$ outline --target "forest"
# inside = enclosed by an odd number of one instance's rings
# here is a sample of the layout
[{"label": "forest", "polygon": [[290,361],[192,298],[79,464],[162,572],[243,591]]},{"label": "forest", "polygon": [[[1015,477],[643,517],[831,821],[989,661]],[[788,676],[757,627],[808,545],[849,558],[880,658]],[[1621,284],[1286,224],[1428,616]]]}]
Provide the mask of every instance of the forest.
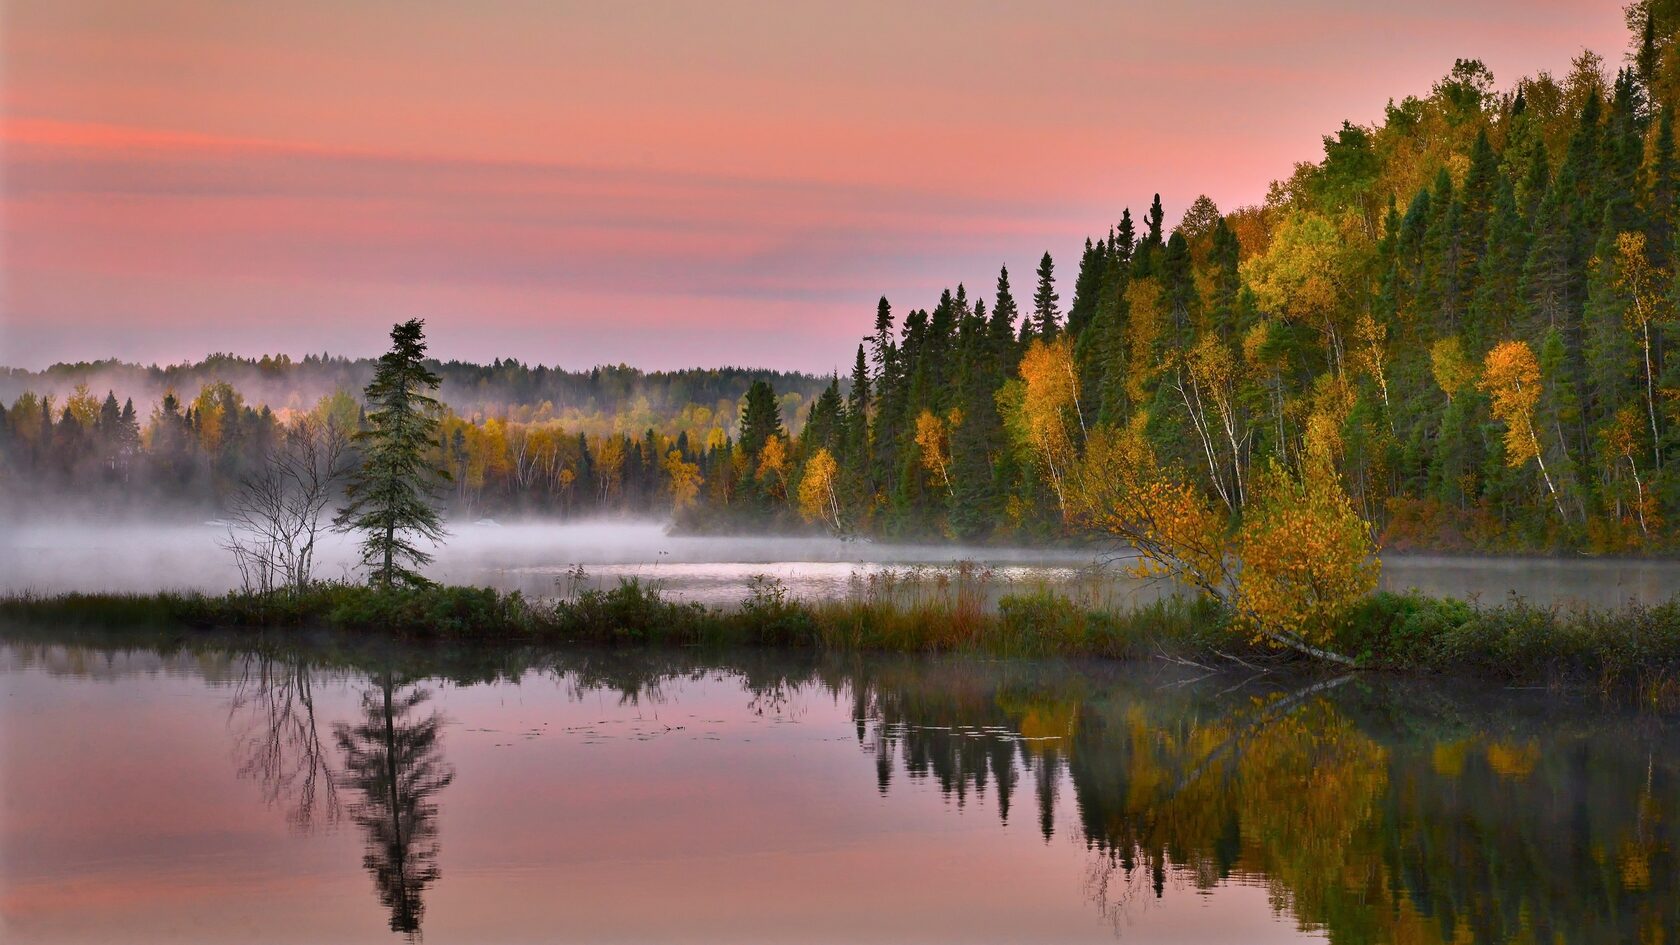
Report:
[{"label": "forest", "polygon": [[[1680,163],[1673,124],[1680,99],[1680,3],[1647,0],[1628,6],[1629,50],[1612,61],[1584,50],[1559,77],[1545,72],[1502,86],[1479,60],[1458,60],[1427,94],[1390,101],[1375,124],[1344,123],[1323,139],[1323,155],[1276,180],[1261,203],[1224,211],[1202,196],[1171,225],[1159,198],[1089,239],[1073,265],[1045,254],[1023,280],[1004,267],[986,293],[958,284],[927,307],[904,308],[882,297],[845,377],[734,370],[642,374],[624,366],[577,373],[503,360],[488,366],[436,361],[442,407],[436,453],[454,516],[668,514],[684,529],[823,528],[836,533],[977,541],[1055,541],[1096,529],[1159,549],[1181,575],[1210,553],[1201,537],[1251,522],[1250,558],[1289,535],[1291,507],[1317,508],[1329,533],[1356,521],[1371,542],[1395,549],[1663,554],[1680,540],[1680,361],[1667,346],[1680,332]],[[0,470],[10,502],[74,494],[109,510],[161,500],[194,509],[219,509],[293,430],[354,432],[367,418],[356,394],[372,363],[324,356],[251,360],[222,355],[196,365],[148,369],[108,362],[0,375]]]}]

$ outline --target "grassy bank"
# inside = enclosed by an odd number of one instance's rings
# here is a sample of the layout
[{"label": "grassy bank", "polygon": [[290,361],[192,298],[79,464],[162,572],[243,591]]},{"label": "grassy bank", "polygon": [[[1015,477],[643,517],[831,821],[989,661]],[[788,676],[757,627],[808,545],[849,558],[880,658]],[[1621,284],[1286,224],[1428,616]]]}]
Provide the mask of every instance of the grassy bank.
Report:
[{"label": "grassy bank", "polygon": [[[788,646],[854,651],[975,653],[1003,657],[1083,656],[1120,659],[1165,658],[1222,665],[1289,660],[1285,653],[1253,644],[1231,630],[1219,608],[1204,600],[1175,598],[1121,610],[1098,607],[1046,589],[1006,595],[992,608],[960,581],[935,593],[854,595],[840,600],[805,601],[793,598],[775,581],[758,581],[740,606],[723,608],[669,599],[653,584],[628,579],[609,589],[586,589],[560,600],[537,600],[484,588],[444,586],[394,592],[347,584],[318,584],[297,593],[265,597],[236,593],[218,596],[187,593],[22,595],[0,598],[0,616],[17,620],[181,628],[315,628],[418,639],[630,645]],[[1538,607],[1516,599],[1491,607],[1412,594],[1379,593],[1364,600],[1340,627],[1328,648],[1355,658],[1360,667],[1373,670],[1470,675],[1510,682],[1576,681],[1629,689],[1652,701],[1680,704],[1680,601],[1606,611]]]}]

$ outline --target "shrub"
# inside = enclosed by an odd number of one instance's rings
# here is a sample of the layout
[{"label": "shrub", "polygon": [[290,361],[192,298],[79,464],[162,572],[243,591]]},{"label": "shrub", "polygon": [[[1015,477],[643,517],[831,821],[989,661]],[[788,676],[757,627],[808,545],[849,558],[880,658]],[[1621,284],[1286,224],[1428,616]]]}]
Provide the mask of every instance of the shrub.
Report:
[{"label": "shrub", "polygon": [[503,638],[523,635],[528,632],[523,597],[517,592],[503,595],[490,588],[432,585],[411,589],[342,586],[334,595],[326,618],[333,627],[352,631],[383,632],[425,637],[474,638]]},{"label": "shrub", "polygon": [[629,577],[610,590],[585,589],[572,599],[560,601],[553,606],[547,629],[568,640],[603,643],[697,643],[707,632],[710,614],[701,604],[667,601],[656,585]]},{"label": "shrub", "polygon": [[809,646],[818,640],[817,616],[810,606],[791,597],[782,582],[759,574],[750,579],[749,592],[734,619],[739,631],[750,641],[757,644]]},{"label": "shrub", "polygon": [[1332,639],[1331,648],[1355,657],[1361,666],[1391,669],[1426,669],[1439,667],[1444,658],[1441,647],[1452,634],[1473,618],[1475,613],[1469,605],[1459,600],[1426,597],[1414,592],[1402,594],[1378,592],[1360,601],[1347,616]]}]

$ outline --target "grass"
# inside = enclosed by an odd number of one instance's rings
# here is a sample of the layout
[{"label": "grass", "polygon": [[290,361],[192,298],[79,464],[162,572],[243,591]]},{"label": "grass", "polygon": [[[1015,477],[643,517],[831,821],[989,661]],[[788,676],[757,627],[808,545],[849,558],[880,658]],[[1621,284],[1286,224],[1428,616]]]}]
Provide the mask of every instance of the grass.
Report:
[{"label": "grass", "polygon": [[[843,651],[954,652],[1003,657],[1081,656],[1120,659],[1167,658],[1194,661],[1274,661],[1290,658],[1237,637],[1216,605],[1204,600],[1176,597],[1127,608],[1045,587],[1009,588],[990,607],[991,573],[964,567],[954,572],[879,573],[854,579],[850,594],[840,599],[804,602],[771,579],[755,579],[744,602],[729,609],[670,599],[655,584],[629,578],[608,589],[578,588],[559,600],[539,600],[486,588],[443,586],[391,591],[340,583],[322,583],[295,593],[265,597],[236,593],[218,596],[191,593],[22,595],[0,598],[0,618],[73,624],[207,630],[215,628],[323,628],[376,637],[472,642],[572,643],[613,646],[688,645],[801,647]],[[1680,705],[1680,602],[1603,611],[1540,607],[1515,599],[1492,608],[1412,594],[1376,593],[1350,613],[1328,646],[1372,670],[1463,675],[1513,682],[1585,682],[1634,693],[1653,704]]]}]

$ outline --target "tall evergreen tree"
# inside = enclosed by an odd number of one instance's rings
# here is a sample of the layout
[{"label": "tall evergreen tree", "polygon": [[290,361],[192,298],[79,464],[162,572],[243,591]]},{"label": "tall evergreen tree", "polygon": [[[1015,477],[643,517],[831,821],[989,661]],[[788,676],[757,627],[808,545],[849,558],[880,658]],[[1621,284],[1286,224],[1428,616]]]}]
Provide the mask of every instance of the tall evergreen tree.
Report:
[{"label": "tall evergreen tree", "polygon": [[747,455],[756,458],[762,451],[769,438],[773,436],[786,438],[774,389],[768,381],[760,380],[752,383],[745,396],[739,422],[739,443]]},{"label": "tall evergreen tree", "polygon": [[1037,272],[1037,285],[1033,299],[1034,307],[1031,321],[1033,334],[1047,341],[1055,337],[1059,329],[1059,312],[1058,305],[1059,297],[1055,290],[1054,279],[1054,264],[1051,255],[1047,252],[1042,256]]},{"label": "tall evergreen tree", "polygon": [[373,409],[367,414],[368,426],[354,435],[363,459],[352,475],[347,491],[347,503],[334,522],[339,528],[362,533],[362,564],[373,569],[371,578],[379,587],[427,583],[415,569],[432,560],[416,543],[422,539],[437,543],[446,535],[436,503],[436,488],[451,477],[432,459],[437,443],[439,403],[432,395],[441,381],[424,363],[426,347],[422,320],[413,319],[392,327],[392,349],[379,359],[373,378],[365,390],[366,401]]}]

